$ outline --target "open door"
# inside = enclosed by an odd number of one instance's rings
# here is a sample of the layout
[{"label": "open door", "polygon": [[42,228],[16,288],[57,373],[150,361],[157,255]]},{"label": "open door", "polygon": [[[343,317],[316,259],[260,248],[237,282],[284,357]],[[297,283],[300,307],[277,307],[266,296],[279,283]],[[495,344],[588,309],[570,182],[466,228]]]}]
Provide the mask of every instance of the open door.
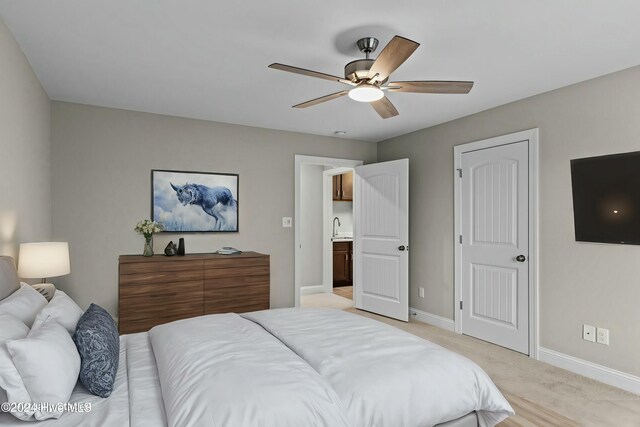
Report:
[{"label": "open door", "polygon": [[408,242],[408,159],[392,161],[355,167],[354,228],[354,302],[356,308],[404,321],[408,321],[408,271],[409,265]]}]

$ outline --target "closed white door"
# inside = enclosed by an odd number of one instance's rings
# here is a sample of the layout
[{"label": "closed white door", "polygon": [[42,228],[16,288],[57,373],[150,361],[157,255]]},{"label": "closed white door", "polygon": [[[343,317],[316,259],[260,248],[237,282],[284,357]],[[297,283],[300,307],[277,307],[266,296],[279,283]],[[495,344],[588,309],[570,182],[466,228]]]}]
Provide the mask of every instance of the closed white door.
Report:
[{"label": "closed white door", "polygon": [[528,263],[529,233],[529,156],[528,141],[524,141],[465,153],[461,157],[461,282],[461,325],[464,333],[529,355],[529,267]]},{"label": "closed white door", "polygon": [[354,220],[354,303],[357,308],[408,322],[408,286],[409,250],[408,209],[408,159],[392,161],[355,167]]}]

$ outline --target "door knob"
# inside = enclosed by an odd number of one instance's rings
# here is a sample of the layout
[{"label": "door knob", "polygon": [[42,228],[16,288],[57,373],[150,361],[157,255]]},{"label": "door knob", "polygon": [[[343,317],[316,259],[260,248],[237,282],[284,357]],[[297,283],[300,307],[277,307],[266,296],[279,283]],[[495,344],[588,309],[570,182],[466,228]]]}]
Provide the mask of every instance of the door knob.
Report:
[{"label": "door knob", "polygon": [[516,257],[516,261],[519,262],[525,262],[526,258],[524,255],[519,255]]},{"label": "door knob", "polygon": [[405,249],[406,249],[404,245],[402,245],[398,247],[398,250],[401,251],[405,251]]}]

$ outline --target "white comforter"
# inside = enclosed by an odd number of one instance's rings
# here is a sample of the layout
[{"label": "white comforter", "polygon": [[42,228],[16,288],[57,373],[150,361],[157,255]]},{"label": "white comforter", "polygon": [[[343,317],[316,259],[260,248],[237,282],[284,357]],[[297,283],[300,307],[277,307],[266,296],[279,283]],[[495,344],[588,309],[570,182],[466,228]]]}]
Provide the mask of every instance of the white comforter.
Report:
[{"label": "white comforter", "polygon": [[243,314],[244,317],[258,323],[304,359],[332,385],[346,407],[349,421],[353,427],[416,426],[430,426],[455,419],[472,411],[477,411],[480,426],[492,426],[513,414],[513,410],[484,371],[470,360],[423,339],[376,321],[337,310],[317,309],[280,309]]},{"label": "white comforter", "polygon": [[62,427],[78,426],[103,427],[223,426],[298,427],[326,426],[335,427],[395,427],[428,426],[458,418],[472,411],[477,411],[481,425],[493,425],[513,413],[509,405],[482,370],[465,358],[419,338],[378,322],[341,311],[316,309],[283,309],[244,314],[244,318],[234,314],[205,316],[171,323],[153,328],[150,332],[121,336],[120,363],[113,394],[105,400],[92,395],[79,383],[72,395],[71,402],[92,402],[91,413],[66,413],[58,420],[25,423],[6,413],[0,413],[0,426],[20,425]]},{"label": "white comforter", "polygon": [[348,426],[340,400],[327,381],[288,348],[258,325],[235,314],[224,314],[194,318],[154,327],[149,333],[157,365],[168,424],[172,426],[215,426],[311,427],[315,426],[338,427]]}]

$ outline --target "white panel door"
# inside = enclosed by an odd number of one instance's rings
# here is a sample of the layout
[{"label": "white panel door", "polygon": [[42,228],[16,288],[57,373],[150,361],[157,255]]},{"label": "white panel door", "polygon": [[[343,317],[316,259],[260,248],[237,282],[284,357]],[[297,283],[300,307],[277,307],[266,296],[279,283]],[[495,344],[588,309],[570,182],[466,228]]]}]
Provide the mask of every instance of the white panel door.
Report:
[{"label": "white panel door", "polygon": [[529,273],[528,269],[529,177],[528,140],[516,143],[464,153],[461,159],[462,176],[461,181],[461,280],[462,298],[461,321],[463,333],[524,353],[529,355]]},{"label": "white panel door", "polygon": [[404,321],[408,321],[408,270],[409,266],[408,243],[408,159],[392,161],[355,167],[354,220],[354,299],[355,307],[361,309]]}]

